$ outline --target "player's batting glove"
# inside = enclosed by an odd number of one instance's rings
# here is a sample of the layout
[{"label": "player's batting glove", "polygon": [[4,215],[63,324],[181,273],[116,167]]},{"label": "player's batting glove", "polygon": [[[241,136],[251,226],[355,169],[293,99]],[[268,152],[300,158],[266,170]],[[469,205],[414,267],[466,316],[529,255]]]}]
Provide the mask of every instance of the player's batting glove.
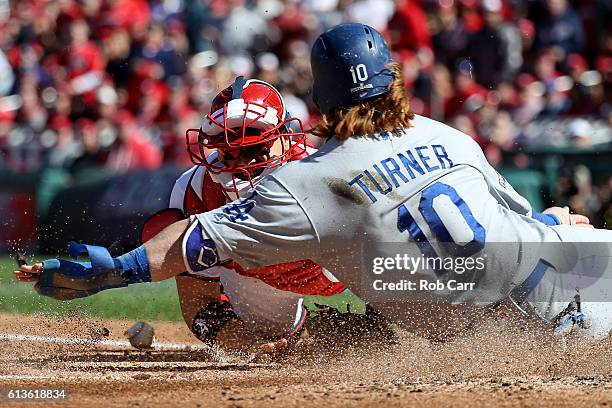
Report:
[{"label": "player's batting glove", "polygon": [[[69,300],[89,296],[103,290],[122,287],[132,283],[150,282],[151,279],[144,247],[140,247],[128,253],[117,258],[112,258],[107,249],[103,247],[87,245],[70,242],[68,246],[68,253],[75,261],[60,259],[51,259],[43,261],[43,269],[40,275],[40,279],[35,288],[39,294],[61,300]],[[90,262],[80,262],[75,260],[84,253],[89,257]]]}]

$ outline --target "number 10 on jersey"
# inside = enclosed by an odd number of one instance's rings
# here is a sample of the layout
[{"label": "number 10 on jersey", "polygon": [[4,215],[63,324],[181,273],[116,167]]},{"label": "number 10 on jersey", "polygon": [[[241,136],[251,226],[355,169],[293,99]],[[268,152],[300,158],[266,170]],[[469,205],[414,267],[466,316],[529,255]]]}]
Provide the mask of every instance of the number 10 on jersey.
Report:
[{"label": "number 10 on jersey", "polygon": [[[461,198],[453,187],[441,182],[437,182],[423,190],[418,207],[419,212],[423,217],[437,242],[444,243],[444,248],[448,250],[451,255],[468,257],[478,252],[485,246],[486,232],[484,228],[474,217],[472,212],[465,201]],[[472,239],[466,243],[459,243],[455,242],[451,233],[434,207],[434,199],[445,196],[458,210],[465,223],[472,232]],[[404,203],[398,207],[398,216],[397,227],[400,232],[407,231],[413,240],[419,244],[424,255],[432,257],[437,255],[427,237]]]}]

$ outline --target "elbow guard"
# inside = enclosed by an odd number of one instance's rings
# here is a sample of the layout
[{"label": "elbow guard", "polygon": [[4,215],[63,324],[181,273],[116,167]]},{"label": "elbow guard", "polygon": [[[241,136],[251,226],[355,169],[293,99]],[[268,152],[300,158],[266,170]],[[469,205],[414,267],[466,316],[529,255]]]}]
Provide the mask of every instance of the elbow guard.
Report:
[{"label": "elbow guard", "polygon": [[182,246],[183,258],[187,271],[191,273],[195,273],[203,271],[219,264],[219,259],[215,243],[208,236],[202,228],[201,223],[194,217],[192,222],[185,234],[183,239]]}]

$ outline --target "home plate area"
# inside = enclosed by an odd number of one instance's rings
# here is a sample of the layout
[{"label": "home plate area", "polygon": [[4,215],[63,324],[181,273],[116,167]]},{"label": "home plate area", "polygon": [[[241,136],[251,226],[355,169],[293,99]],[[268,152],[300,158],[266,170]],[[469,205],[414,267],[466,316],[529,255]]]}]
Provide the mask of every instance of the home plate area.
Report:
[{"label": "home plate area", "polygon": [[152,322],[157,336],[153,349],[144,351],[133,349],[123,335],[133,322],[45,316],[2,315],[0,321],[0,406],[41,406],[41,401],[6,399],[10,390],[65,390],[65,399],[43,401],[64,407],[94,404],[108,406],[278,406],[369,406],[383,404],[390,406],[566,406],[576,407],[605,406],[612,403],[611,342],[590,343],[572,339],[561,340],[499,320],[445,342],[432,341],[401,332],[398,344],[382,347],[359,345],[335,349],[327,343],[299,353],[290,354],[281,360],[253,363],[250,357],[222,355],[208,349],[196,340],[181,323]]}]

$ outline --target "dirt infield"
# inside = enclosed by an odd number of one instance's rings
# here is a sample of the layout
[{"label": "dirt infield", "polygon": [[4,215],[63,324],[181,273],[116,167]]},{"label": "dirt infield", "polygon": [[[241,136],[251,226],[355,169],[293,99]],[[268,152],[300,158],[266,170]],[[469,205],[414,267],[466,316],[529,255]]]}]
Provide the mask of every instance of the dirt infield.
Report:
[{"label": "dirt infield", "polygon": [[[378,347],[344,347],[340,349],[319,349],[288,357],[279,363],[249,364],[245,358],[223,356],[204,350],[156,350],[145,352],[133,350],[126,346],[124,332],[133,323],[45,317],[0,315],[0,388],[4,393],[11,388],[66,388],[69,394],[67,399],[54,405],[79,407],[84,405],[113,406],[271,406],[429,406],[608,406],[612,404],[612,342],[594,344],[572,339],[561,341],[504,321],[491,321],[473,332],[444,343],[434,343],[404,333],[397,345]],[[154,323],[158,341],[167,348],[199,345],[181,324]],[[0,405],[45,407],[49,402],[27,404],[4,401]],[[88,339],[88,344],[67,344],[76,339]],[[111,333],[104,337],[104,327]]]}]

